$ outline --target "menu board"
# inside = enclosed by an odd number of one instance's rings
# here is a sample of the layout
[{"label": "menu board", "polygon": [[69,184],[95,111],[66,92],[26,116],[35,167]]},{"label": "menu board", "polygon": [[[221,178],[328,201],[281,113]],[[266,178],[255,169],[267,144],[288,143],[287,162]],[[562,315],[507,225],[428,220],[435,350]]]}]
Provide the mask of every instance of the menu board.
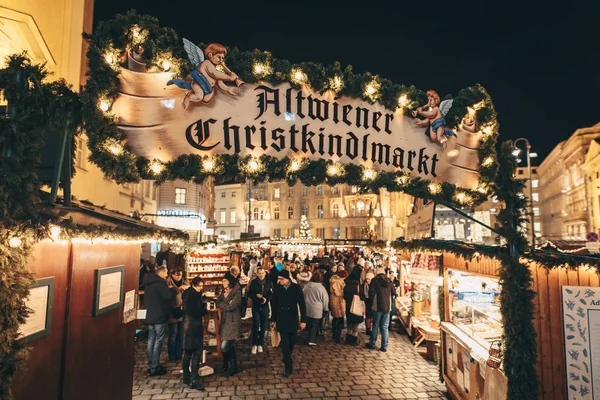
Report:
[{"label": "menu board", "polygon": [[50,335],[54,286],[54,277],[38,279],[31,287],[29,294],[25,300],[25,304],[29,310],[29,314],[24,323],[19,326],[19,334],[18,339],[28,342]]},{"label": "menu board", "polygon": [[568,399],[576,400],[600,400],[600,287],[562,286],[562,303],[564,327],[565,343],[566,374]]}]

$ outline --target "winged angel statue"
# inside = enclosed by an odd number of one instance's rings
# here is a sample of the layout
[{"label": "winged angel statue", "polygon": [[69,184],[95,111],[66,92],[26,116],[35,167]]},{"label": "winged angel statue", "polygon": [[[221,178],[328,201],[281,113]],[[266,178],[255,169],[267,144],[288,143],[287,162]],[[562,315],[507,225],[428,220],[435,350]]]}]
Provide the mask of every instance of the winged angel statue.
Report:
[{"label": "winged angel statue", "polygon": [[[214,89],[215,85],[223,91],[228,93],[233,96],[239,95],[239,88],[225,85],[225,82],[234,82],[238,87],[242,87],[244,83],[237,75],[227,68],[224,62],[227,51],[223,45],[216,43],[211,44],[207,46],[204,52],[190,41],[184,38],[183,41],[184,48],[195,69],[191,73],[192,82],[181,79],[172,79],[167,82],[167,85],[175,85],[182,89],[188,90],[184,98],[182,106],[185,110],[188,106],[190,101],[195,102],[210,103],[214,96]],[[217,70],[218,65],[224,72]]]},{"label": "winged angel statue", "polygon": [[[446,126],[446,122],[444,118],[452,106],[453,99],[445,100],[440,102],[440,98],[437,92],[430,90],[426,94],[429,102],[424,106],[419,107],[414,111],[412,113],[418,127],[427,127],[426,135],[428,134],[432,141],[439,143],[445,149],[447,145],[447,136],[456,136],[456,134]],[[418,115],[425,117],[425,119],[418,118]]]}]

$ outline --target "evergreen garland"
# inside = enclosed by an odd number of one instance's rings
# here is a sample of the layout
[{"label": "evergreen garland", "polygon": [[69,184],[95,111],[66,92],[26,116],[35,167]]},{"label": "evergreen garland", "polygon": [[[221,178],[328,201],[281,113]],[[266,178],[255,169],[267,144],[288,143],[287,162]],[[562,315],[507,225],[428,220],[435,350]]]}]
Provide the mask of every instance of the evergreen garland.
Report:
[{"label": "evergreen garland", "polygon": [[[347,184],[360,187],[362,192],[384,188],[389,191],[402,191],[417,197],[430,199],[458,206],[480,204],[487,198],[488,188],[496,174],[495,146],[498,129],[495,112],[490,96],[480,84],[461,90],[445,120],[450,128],[458,129],[469,107],[478,104],[476,116],[478,125],[484,128],[479,153],[481,162],[479,190],[457,189],[453,184],[445,183],[431,185],[431,181],[410,178],[402,172],[377,172],[373,177],[365,178],[365,167],[357,165],[337,166],[340,172],[331,176],[327,173],[332,161],[297,159],[298,168],[291,168],[293,160],[288,158],[278,159],[264,155],[259,158],[260,166],[256,171],[247,167],[251,158],[227,155],[205,156],[185,154],[163,164],[160,172],[154,172],[151,167],[154,161],[134,154],[124,146],[125,135],[115,124],[110,114],[110,106],[118,94],[119,72],[126,63],[129,52],[146,61],[147,72],[163,72],[161,65],[166,60],[170,66],[169,72],[184,78],[192,68],[179,39],[172,29],[160,27],[156,18],[131,11],[112,20],[99,23],[93,35],[85,35],[90,43],[88,55],[90,69],[89,78],[82,97],[85,105],[85,129],[89,138],[90,158],[105,174],[119,183],[136,182],[142,179],[155,179],[158,183],[168,180],[180,179],[202,183],[208,176],[215,176],[216,184],[254,180],[258,183],[265,181],[286,181],[290,186],[299,181],[308,186],[323,184]],[[294,73],[300,70],[308,84],[317,92],[335,89],[339,95],[362,99],[372,104],[376,102],[391,110],[398,109],[400,99],[404,100],[404,112],[408,114],[411,109],[426,102],[425,92],[410,86],[399,85],[370,73],[358,74],[349,66],[342,68],[339,63],[327,66],[311,62],[295,64],[275,58],[269,52],[256,50],[247,53],[234,48],[228,48],[227,63],[246,83],[267,82],[273,85],[288,81],[295,88],[301,88],[301,82],[294,80]],[[98,106],[104,100],[109,113],[102,112]],[[110,151],[113,145],[119,145],[119,151]],[[204,168],[209,158],[213,168]],[[369,85],[375,89],[371,94],[366,91]],[[262,69],[260,73],[254,69],[258,64]]]}]

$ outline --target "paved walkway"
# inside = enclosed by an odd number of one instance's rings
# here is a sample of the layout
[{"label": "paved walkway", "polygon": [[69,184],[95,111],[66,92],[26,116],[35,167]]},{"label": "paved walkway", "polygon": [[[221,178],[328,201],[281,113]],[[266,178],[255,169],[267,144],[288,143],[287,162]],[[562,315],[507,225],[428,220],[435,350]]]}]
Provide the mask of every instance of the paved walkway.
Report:
[{"label": "paved walkway", "polygon": [[[189,389],[181,383],[181,364],[167,363],[166,345],[161,355],[162,363],[170,373],[161,377],[150,377],[147,373],[146,340],[139,341],[136,346],[136,365],[134,375],[133,400],[204,398],[229,400],[238,399],[256,400],[261,399],[323,398],[328,399],[419,399],[424,398],[445,399],[445,386],[439,383],[437,365],[426,360],[421,354],[424,349],[415,350],[405,335],[398,333],[398,324],[396,320],[393,325],[387,353],[368,349],[363,346],[367,338],[361,325],[359,337],[361,345],[356,347],[333,343],[328,330],[315,348],[307,346],[300,340],[294,351],[294,374],[289,378],[282,378],[283,369],[281,350],[266,345],[264,353],[250,354],[250,340],[243,340],[236,343],[239,361],[244,372],[228,378],[215,375],[202,378],[201,382],[207,389],[203,392]],[[208,362],[218,373],[221,361],[214,359]],[[244,329],[249,330],[248,321],[244,321]]]}]

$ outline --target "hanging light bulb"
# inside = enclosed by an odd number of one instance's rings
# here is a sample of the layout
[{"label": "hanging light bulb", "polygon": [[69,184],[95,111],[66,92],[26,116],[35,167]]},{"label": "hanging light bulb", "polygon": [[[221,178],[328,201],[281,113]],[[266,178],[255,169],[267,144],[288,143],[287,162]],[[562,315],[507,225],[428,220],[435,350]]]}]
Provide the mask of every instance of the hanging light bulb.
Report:
[{"label": "hanging light bulb", "polygon": [[112,54],[108,52],[105,55],[105,61],[109,64],[113,64],[114,60],[114,58]]},{"label": "hanging light bulb", "polygon": [[100,101],[99,106],[100,110],[103,112],[107,112],[110,108],[110,103],[108,100],[104,99]]},{"label": "hanging light bulb", "polygon": [[366,169],[368,170],[365,170],[363,175],[364,179],[369,180],[373,179],[375,176],[376,172],[370,169]]},{"label": "hanging light bulb", "polygon": [[165,70],[163,71],[168,71],[171,67],[171,63],[170,65],[169,61],[166,60],[162,62],[162,68]]},{"label": "hanging light bulb", "polygon": [[400,96],[398,102],[399,106],[402,108],[406,107],[408,103],[408,99],[406,94],[404,94]]},{"label": "hanging light bulb", "polygon": [[293,160],[290,166],[291,170],[294,171],[298,171],[300,166],[299,162],[297,160]]},{"label": "hanging light bulb", "polygon": [[154,161],[151,166],[151,170],[156,174],[157,174],[161,173],[164,168],[164,167],[160,161]]},{"label": "hanging light bulb", "polygon": [[338,173],[338,168],[334,165],[330,165],[332,166],[329,166],[327,171],[330,176],[334,176],[335,175]]},{"label": "hanging light bulb", "polygon": [[212,159],[208,159],[203,162],[203,168],[207,171],[212,171],[214,168],[214,162]]},{"label": "hanging light bulb", "polygon": [[17,248],[21,246],[22,242],[22,240],[18,237],[11,237],[13,238],[9,239],[9,246],[12,248]]},{"label": "hanging light bulb", "polygon": [[254,160],[251,160],[248,164],[249,167],[251,171],[257,171],[259,169],[259,165],[258,161]]}]

